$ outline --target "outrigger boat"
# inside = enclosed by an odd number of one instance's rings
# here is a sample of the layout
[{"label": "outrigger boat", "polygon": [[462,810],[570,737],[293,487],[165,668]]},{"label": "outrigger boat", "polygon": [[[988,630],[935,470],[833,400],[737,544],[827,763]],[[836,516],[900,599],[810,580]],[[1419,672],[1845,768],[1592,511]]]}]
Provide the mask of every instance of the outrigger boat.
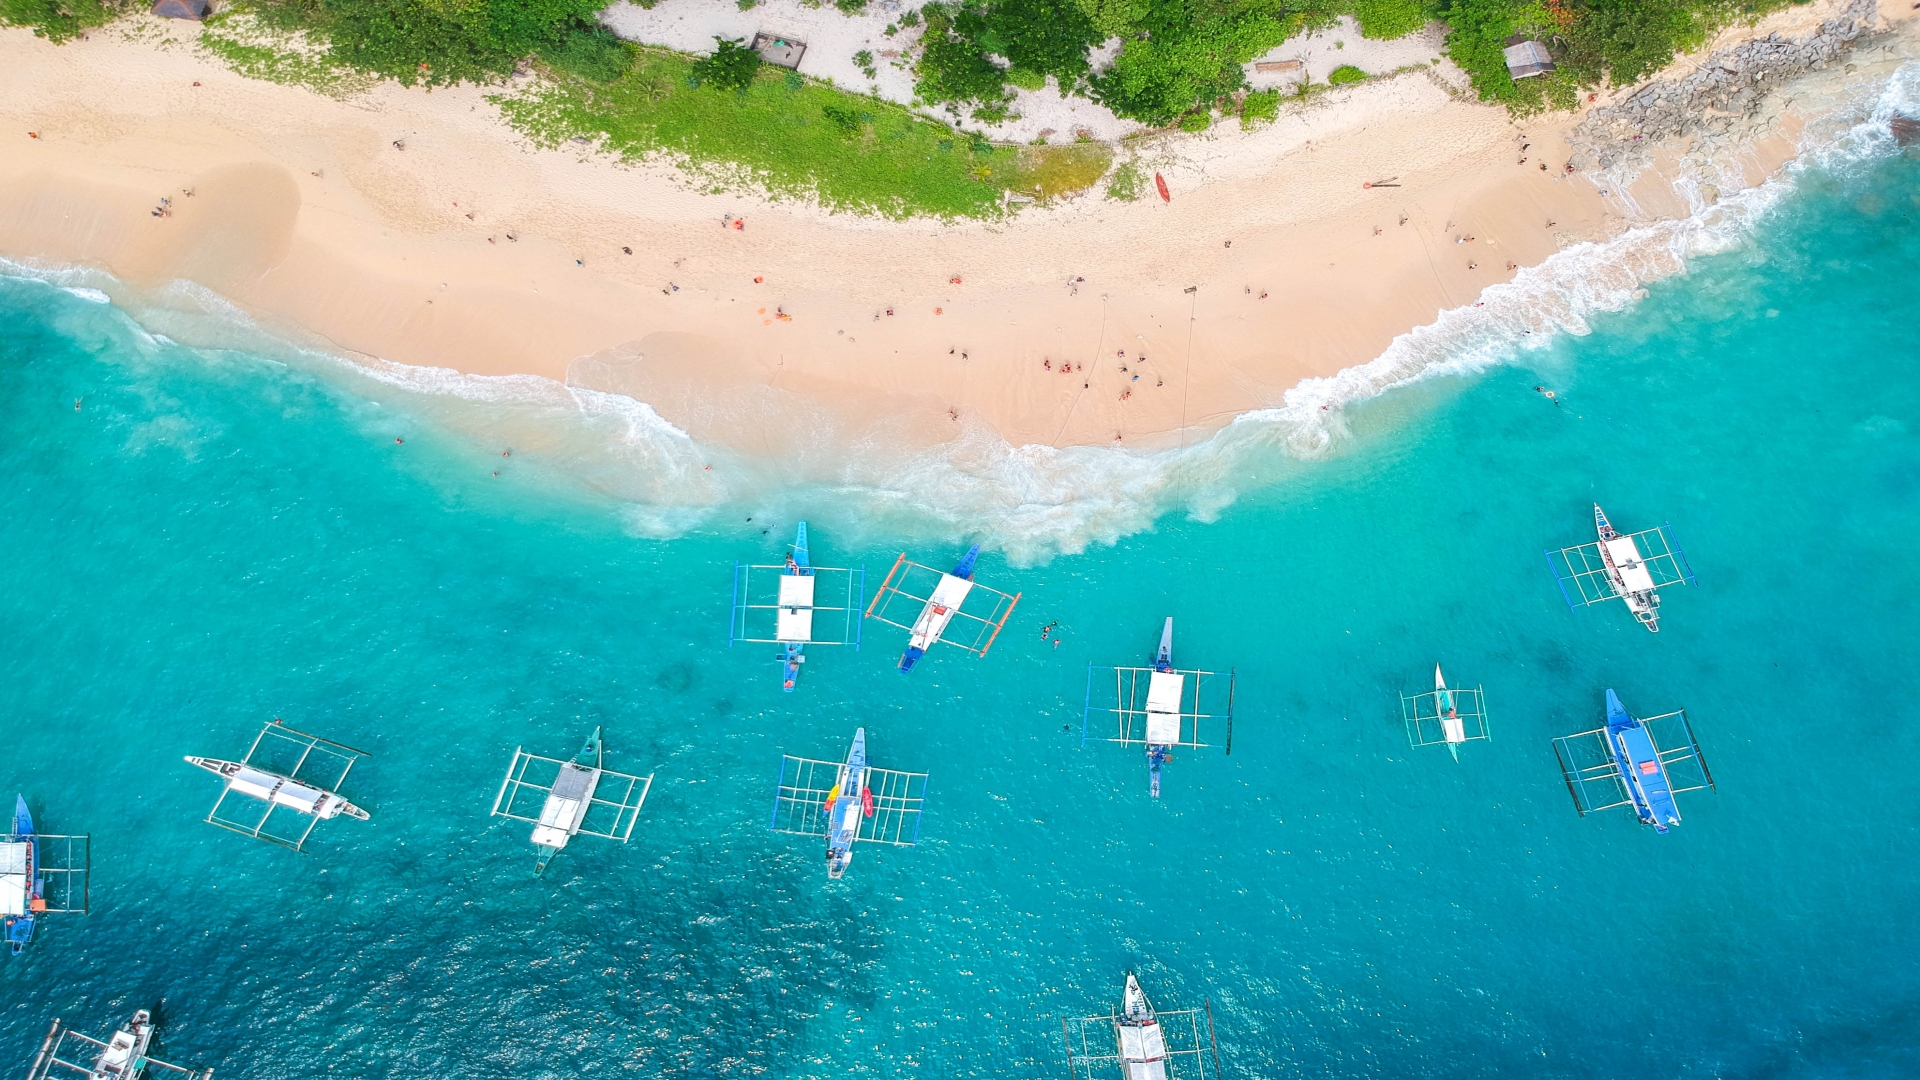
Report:
[{"label": "outrigger boat", "polygon": [[1132,972],[1127,975],[1121,1012],[1114,1022],[1122,1068],[1126,1080],[1166,1080],[1166,1041],[1155,1012]]},{"label": "outrigger boat", "polygon": [[[808,645],[852,645],[859,650],[861,624],[856,617],[865,605],[865,568],[815,566],[811,560],[807,522],[799,521],[793,544],[782,564],[754,565],[736,563],[729,628],[729,646],[741,641],[776,644],[782,691],[794,691]],[[776,589],[764,588],[768,570],[773,572]],[[758,585],[753,571],[761,571]]]},{"label": "outrigger boat", "polygon": [[1075,1080],[1111,1080],[1116,1064],[1123,1080],[1208,1080],[1205,1051],[1211,1047],[1217,1079],[1221,1074],[1217,1043],[1213,1036],[1210,1002],[1204,1004],[1208,1030],[1204,1042],[1199,1028],[1200,1010],[1156,1011],[1132,972],[1127,973],[1120,1009],[1104,1015],[1062,1019],[1070,1070]]},{"label": "outrigger boat", "polygon": [[1448,748],[1455,761],[1459,760],[1460,745],[1468,741],[1490,738],[1485,712],[1484,693],[1481,688],[1454,688],[1447,684],[1440,664],[1436,663],[1434,674],[1434,691],[1413,696],[1401,695],[1402,710],[1410,745],[1417,747],[1443,744]]},{"label": "outrigger boat", "polygon": [[1570,607],[1581,607],[1616,599],[1624,601],[1633,617],[1651,632],[1659,632],[1660,588],[1695,582],[1684,555],[1666,525],[1624,535],[1614,528],[1604,510],[1597,503],[1592,505],[1597,542],[1544,553]]},{"label": "outrigger boat", "polygon": [[102,1049],[93,1066],[92,1080],[135,1080],[145,1071],[148,1051],[154,1032],[149,1011],[141,1008],[135,1012],[127,1024],[117,1031]]},{"label": "outrigger boat", "polygon": [[183,1080],[211,1080],[214,1071],[180,1066],[149,1056],[156,1029],[151,1013],[145,1009],[140,1009],[107,1040],[103,1041],[67,1028],[61,1020],[55,1019],[26,1075],[26,1080],[47,1080],[51,1077],[73,1075],[93,1080],[141,1080],[157,1073],[176,1074]]},{"label": "outrigger boat", "polygon": [[[944,573],[908,560],[903,552],[878,589],[866,615],[909,631],[909,640],[897,669],[907,675],[936,642],[947,641],[984,657],[1020,599],[1020,594],[1007,594],[975,582],[972,578],[981,547],[974,543],[950,572]],[[895,598],[901,597],[920,605],[910,625],[889,617],[888,611]],[[992,596],[992,609],[985,618],[961,610],[971,596]],[[905,590],[910,578],[934,577],[933,587],[925,596]],[[958,618],[975,631],[971,644],[948,636]]]},{"label": "outrigger boat", "polygon": [[861,842],[908,846],[916,845],[928,775],[876,767],[868,760],[865,728],[856,729],[848,754],[840,761],[783,756],[770,825],[774,831],[825,839],[828,878],[838,881],[851,863],[854,845]]},{"label": "outrigger boat", "polygon": [[1466,740],[1465,728],[1455,701],[1453,692],[1447,687],[1440,664],[1436,663],[1435,672],[1436,705],[1440,717],[1444,739],[1454,759],[1458,761],[1459,745]]},{"label": "outrigger boat", "polygon": [[1643,823],[1653,825],[1658,833],[1666,833],[1670,827],[1679,824],[1680,817],[1664,762],[1647,729],[1627,712],[1613,689],[1606,689],[1607,724],[1606,733],[1619,774],[1629,793],[1637,815]]},{"label": "outrigger boat", "polygon": [[12,835],[4,842],[0,842],[0,916],[4,916],[5,937],[12,955],[19,956],[33,939],[37,914],[46,910],[43,881],[39,875],[39,852],[32,819],[23,795],[16,797],[16,809]]},{"label": "outrigger boat", "polygon": [[229,791],[264,801],[272,807],[283,807],[311,817],[318,821],[330,820],[343,814],[363,821],[370,820],[369,812],[352,804],[338,794],[287,776],[257,768],[249,764],[196,756],[185,756],[186,762],[223,778]]},{"label": "outrigger boat", "polygon": [[971,546],[952,571],[942,576],[910,630],[909,642],[897,669],[903,674],[909,673],[930,646],[939,640],[973,587],[972,576],[981,547],[977,544]]},{"label": "outrigger boat", "polygon": [[[531,842],[540,848],[535,873],[543,873],[551,859],[565,848],[572,837],[579,832],[601,776],[604,756],[601,728],[596,727],[576,756],[562,765],[542,808],[531,836]],[[592,764],[582,764],[582,760],[590,760]]]},{"label": "outrigger boat", "polygon": [[828,826],[826,853],[828,878],[832,880],[839,880],[851,863],[853,845],[859,836],[863,819],[873,817],[873,796],[867,786],[867,764],[864,727],[856,730],[841,776],[827,795],[824,805]]},{"label": "outrigger boat", "polygon": [[[1555,740],[1556,753],[1580,814],[1620,806],[1631,806],[1639,820],[1663,834],[1682,820],[1674,795],[1715,786],[1712,777],[1683,710],[1643,719],[1630,715],[1612,688],[1605,691],[1606,726]],[[1610,802],[1594,797],[1595,785]],[[1582,757],[1593,764],[1580,765]],[[1677,776],[1673,770],[1684,767]]]},{"label": "outrigger boat", "polygon": [[1620,535],[1614,528],[1598,503],[1593,508],[1600,553],[1609,579],[1615,590],[1625,601],[1632,615],[1652,632],[1658,632],[1658,607],[1660,600],[1655,584],[1632,538]]},{"label": "outrigger boat", "polygon": [[[535,873],[543,873],[549,863],[576,836],[584,834],[628,843],[654,777],[619,773],[605,768],[602,729],[596,727],[573,760],[565,761],[532,755],[517,747],[491,813],[534,824],[530,841],[539,849]],[[534,764],[554,769],[552,782],[542,783],[525,779]],[[523,805],[531,808],[531,798],[521,798],[524,790],[542,798],[537,816],[517,808]],[[597,806],[601,811],[591,826],[587,820]]]},{"label": "outrigger boat", "polygon": [[[1175,747],[1203,748],[1201,725],[1216,718],[1202,709],[1201,698],[1205,680],[1216,673],[1197,669],[1176,669],[1173,658],[1173,617],[1164,620],[1160,641],[1150,666],[1118,666],[1100,669],[1089,664],[1086,702],[1083,706],[1082,743],[1086,742],[1095,693],[1095,670],[1114,672],[1112,705],[1098,710],[1116,715],[1118,736],[1107,741],[1144,746],[1150,777],[1150,796],[1160,798],[1162,771]],[[1228,672],[1226,745],[1231,753],[1233,699],[1235,674]]]},{"label": "outrigger boat", "polygon": [[798,522],[793,550],[786,558],[786,570],[779,580],[778,637],[783,641],[779,658],[782,671],[782,689],[788,693],[794,689],[804,657],[803,653],[811,628],[815,581],[809,558],[806,523]]},{"label": "outrigger boat", "polygon": [[1151,798],[1160,798],[1162,765],[1171,759],[1170,748],[1180,742],[1182,703],[1185,675],[1174,671],[1172,661],[1173,618],[1168,616],[1165,621],[1161,640],[1150,675],[1147,702],[1147,760],[1149,765]]}]

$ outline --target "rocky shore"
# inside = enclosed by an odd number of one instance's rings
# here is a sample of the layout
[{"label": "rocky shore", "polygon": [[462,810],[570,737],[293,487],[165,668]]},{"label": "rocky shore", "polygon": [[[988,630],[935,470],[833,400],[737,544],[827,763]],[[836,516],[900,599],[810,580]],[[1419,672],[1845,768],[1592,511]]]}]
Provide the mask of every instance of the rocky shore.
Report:
[{"label": "rocky shore", "polygon": [[1575,166],[1592,172],[1639,164],[1649,144],[1677,137],[1727,135],[1744,122],[1755,121],[1768,94],[1795,76],[1829,67],[1871,36],[1877,16],[1876,0],[1856,0],[1805,38],[1789,39],[1777,33],[1714,52],[1698,69],[1681,78],[1650,82],[1620,102],[1594,110],[1571,134]]}]

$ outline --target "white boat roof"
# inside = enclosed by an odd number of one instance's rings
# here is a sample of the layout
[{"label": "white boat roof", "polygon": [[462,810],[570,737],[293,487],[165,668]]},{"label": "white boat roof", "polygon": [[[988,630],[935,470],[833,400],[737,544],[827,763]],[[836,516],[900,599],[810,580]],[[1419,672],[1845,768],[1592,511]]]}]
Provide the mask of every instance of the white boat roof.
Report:
[{"label": "white boat roof", "polygon": [[[811,575],[803,576],[789,574],[780,576],[776,632],[776,641],[804,643],[811,641],[814,596],[817,578]],[[790,610],[796,606],[799,610]]]},{"label": "white boat roof", "polygon": [[306,814],[316,813],[319,804],[326,796],[326,792],[311,786],[289,781],[283,784],[273,797],[273,802],[277,805],[284,806]]},{"label": "white boat roof", "polygon": [[538,821],[538,826],[564,830],[570,833],[577,825],[583,816],[586,803],[581,800],[555,794],[549,796],[543,805]]},{"label": "white boat roof", "polygon": [[1168,1080],[1164,1060],[1155,1060],[1150,1062],[1136,1063],[1123,1063],[1123,1069],[1126,1080]]},{"label": "white boat roof", "polygon": [[1116,1025],[1119,1038],[1120,1056],[1124,1062],[1153,1062],[1165,1057],[1166,1052],[1162,1027],[1156,1022],[1143,1026],[1137,1026],[1122,1024]]},{"label": "white boat roof", "polygon": [[559,849],[566,847],[570,834],[564,830],[545,825],[537,825],[532,836],[532,844]]},{"label": "white boat roof", "polygon": [[1154,671],[1150,676],[1146,716],[1146,742],[1157,745],[1172,745],[1181,742],[1181,704],[1183,697],[1185,674]]},{"label": "white boat roof", "polygon": [[1604,542],[1608,553],[1621,576],[1627,592],[1641,592],[1656,588],[1632,537],[1618,537]]},{"label": "white boat roof", "polygon": [[932,603],[952,609],[957,609],[966,598],[974,584],[971,580],[957,577],[949,573],[943,575],[930,597]]},{"label": "white boat roof", "polygon": [[1455,716],[1443,716],[1441,718],[1445,741],[1449,743],[1460,743],[1466,741],[1463,718]]},{"label": "white boat roof", "polygon": [[[10,869],[0,868],[0,915],[13,916],[27,914],[29,905],[28,878],[25,872],[24,852]],[[0,845],[0,860],[10,859],[3,849],[13,847],[25,848],[24,844]]]}]

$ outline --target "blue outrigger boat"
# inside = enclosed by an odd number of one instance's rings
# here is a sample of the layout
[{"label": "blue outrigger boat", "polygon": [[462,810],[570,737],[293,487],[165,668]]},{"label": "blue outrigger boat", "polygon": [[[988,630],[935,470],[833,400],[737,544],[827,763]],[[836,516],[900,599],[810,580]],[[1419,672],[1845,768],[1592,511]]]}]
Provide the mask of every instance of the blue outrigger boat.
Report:
[{"label": "blue outrigger boat", "polygon": [[857,729],[841,777],[828,794],[823,808],[828,822],[826,858],[829,879],[840,880],[851,862],[853,845],[859,836],[862,819],[873,815],[872,795],[866,783],[867,765],[864,727]]},{"label": "blue outrigger boat", "polygon": [[910,630],[909,644],[898,665],[899,673],[907,674],[933,643],[938,641],[973,587],[972,574],[982,546],[975,544],[970,546],[951,572],[942,576]]},{"label": "blue outrigger boat", "polygon": [[814,573],[810,563],[806,522],[799,521],[793,548],[786,560],[786,569],[780,580],[777,636],[783,639],[789,638],[788,621],[796,621],[804,607],[807,616],[805,630],[796,627],[792,636],[798,640],[784,640],[780,655],[782,690],[790,693],[796,685],[807,637],[810,633],[814,586]]},{"label": "blue outrigger boat", "polygon": [[0,915],[4,915],[5,937],[12,955],[19,956],[33,939],[37,913],[45,910],[44,881],[39,874],[38,845],[30,812],[23,796],[17,796],[12,834],[0,847]]},{"label": "blue outrigger boat", "polygon": [[1657,832],[1666,833],[1671,825],[1679,825],[1680,817],[1664,762],[1647,729],[1627,712],[1613,689],[1606,689],[1607,737],[1617,767],[1640,820],[1655,827]]},{"label": "blue outrigger boat", "polygon": [[1622,806],[1631,806],[1640,821],[1665,834],[1682,819],[1675,798],[1676,794],[1715,787],[1712,777],[1683,709],[1647,719],[1631,716],[1613,689],[1605,690],[1606,720],[1604,727],[1554,740],[1566,783],[1581,814]]}]

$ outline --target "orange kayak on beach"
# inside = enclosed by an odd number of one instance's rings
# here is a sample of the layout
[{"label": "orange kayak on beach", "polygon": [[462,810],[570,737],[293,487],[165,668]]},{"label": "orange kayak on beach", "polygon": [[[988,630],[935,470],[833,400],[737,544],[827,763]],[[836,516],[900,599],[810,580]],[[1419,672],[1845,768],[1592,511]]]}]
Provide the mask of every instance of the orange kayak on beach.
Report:
[{"label": "orange kayak on beach", "polygon": [[1168,186],[1161,174],[1155,173],[1155,181],[1158,192],[1164,202],[1170,203],[1170,194]]}]

